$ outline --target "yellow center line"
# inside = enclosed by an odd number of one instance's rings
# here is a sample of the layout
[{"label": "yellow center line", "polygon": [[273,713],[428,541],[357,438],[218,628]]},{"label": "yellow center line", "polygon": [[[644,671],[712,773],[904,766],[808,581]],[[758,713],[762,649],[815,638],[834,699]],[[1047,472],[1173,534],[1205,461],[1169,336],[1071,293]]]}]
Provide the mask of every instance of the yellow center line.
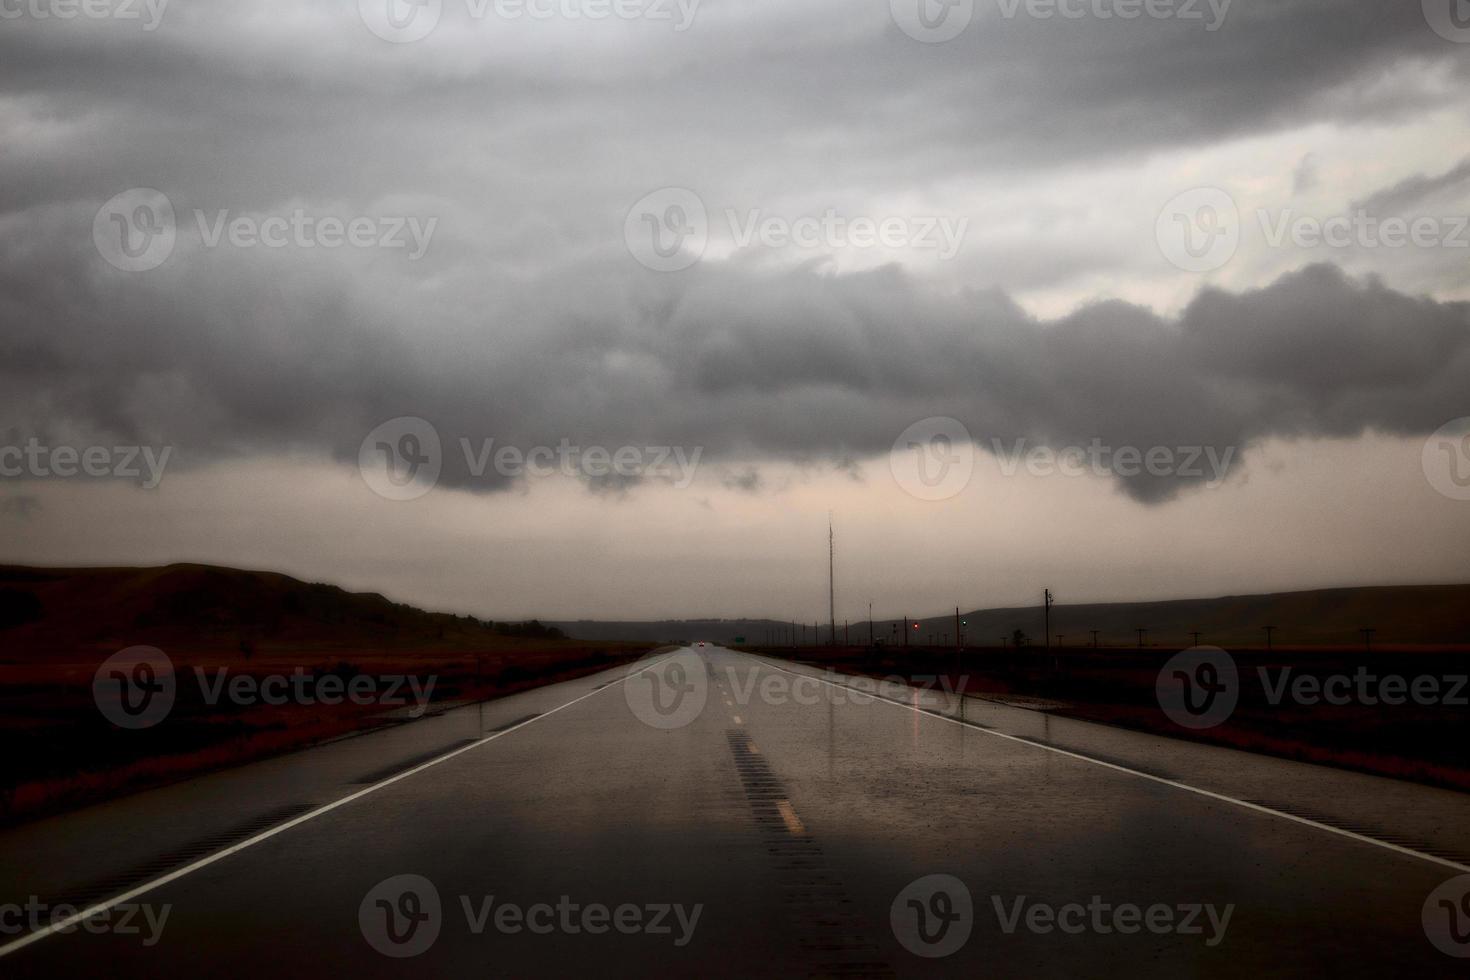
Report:
[{"label": "yellow center line", "polygon": [[806,828],[798,816],[789,800],[783,800],[777,802],[777,808],[789,832],[794,835],[802,835],[806,833]]}]

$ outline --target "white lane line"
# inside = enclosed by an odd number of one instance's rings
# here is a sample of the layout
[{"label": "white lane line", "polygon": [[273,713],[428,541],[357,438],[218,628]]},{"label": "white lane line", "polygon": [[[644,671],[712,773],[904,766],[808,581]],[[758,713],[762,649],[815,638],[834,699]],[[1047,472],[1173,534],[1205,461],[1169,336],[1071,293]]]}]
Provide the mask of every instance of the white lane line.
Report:
[{"label": "white lane line", "polygon": [[1233,797],[1094,758],[1086,755],[1009,734],[918,708],[908,704],[812,675],[789,670],[776,664],[753,658],[773,668],[795,676],[808,677],[830,686],[858,693],[936,720],[941,720],[988,735],[1040,749],[1146,780],[1353,840],[1464,873],[1470,873],[1470,865],[1409,848]]},{"label": "white lane line", "polygon": [[[82,923],[89,918],[104,913],[226,858],[391,785],[541,720],[613,687],[616,683],[598,688],[543,713],[437,757],[404,772],[388,778],[193,862],[113,897],[94,904],[72,915],[0,946],[0,957],[6,956],[54,934]],[[623,678],[623,683],[654,668],[672,657],[667,657]]]}]

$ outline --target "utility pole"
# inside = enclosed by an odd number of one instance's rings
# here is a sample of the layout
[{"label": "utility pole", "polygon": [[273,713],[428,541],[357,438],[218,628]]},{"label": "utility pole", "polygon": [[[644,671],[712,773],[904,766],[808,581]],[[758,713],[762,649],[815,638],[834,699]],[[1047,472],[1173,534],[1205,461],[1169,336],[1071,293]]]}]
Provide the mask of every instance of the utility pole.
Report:
[{"label": "utility pole", "polygon": [[1264,626],[1262,628],[1266,636],[1266,648],[1268,652],[1272,650],[1272,635],[1277,627],[1273,626]]},{"label": "utility pole", "polygon": [[906,615],[904,618],[903,629],[904,641],[903,645],[906,649],[909,645],[908,638],[910,627]]},{"label": "utility pole", "polygon": [[1191,631],[1191,635],[1193,640],[1193,645],[1198,647],[1199,643],[1199,639],[1202,634],[1198,631]]},{"label": "utility pole", "polygon": [[1373,634],[1375,634],[1377,630],[1374,628],[1362,628],[1360,632],[1362,633],[1365,643],[1365,652],[1371,652],[1371,642]]},{"label": "utility pole", "polygon": [[1048,665],[1050,665],[1050,609],[1053,603],[1053,596],[1048,588],[1044,592],[1044,631],[1045,653]]},{"label": "utility pole", "polygon": [[835,612],[835,536],[832,521],[832,515],[829,510],[829,613],[831,633],[831,646],[836,647]]},{"label": "utility pole", "polygon": [[869,620],[868,620],[870,636],[870,641],[869,646],[871,647],[875,646],[874,627],[872,608],[873,604],[870,599],[869,605]]},{"label": "utility pole", "polygon": [[1099,642],[1098,643],[1099,630],[1093,629],[1095,630],[1090,630],[1092,637],[1092,646],[1094,649],[1098,648]]},{"label": "utility pole", "polygon": [[1148,631],[1147,628],[1140,627],[1135,629],[1138,634],[1138,650],[1144,650],[1144,638]]},{"label": "utility pole", "polygon": [[956,625],[955,633],[957,650],[963,649],[963,641],[962,639],[960,613],[959,607],[956,607],[955,617]]}]

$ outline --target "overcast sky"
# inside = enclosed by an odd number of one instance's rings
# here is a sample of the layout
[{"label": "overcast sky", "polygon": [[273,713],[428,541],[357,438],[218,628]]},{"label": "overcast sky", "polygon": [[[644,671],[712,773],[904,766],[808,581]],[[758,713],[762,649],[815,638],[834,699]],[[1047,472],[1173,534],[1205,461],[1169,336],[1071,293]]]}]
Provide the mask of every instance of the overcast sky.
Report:
[{"label": "overcast sky", "polygon": [[[838,528],[840,617],[1029,602],[1048,584],[1065,601],[1167,597],[1352,584],[1465,581],[1470,515],[1470,29],[1451,16],[1456,0],[953,0],[116,0],[97,0],[75,16],[65,0],[0,0],[0,561],[60,564],[207,562],[270,568],[490,617],[824,616],[827,512]],[[94,451],[89,476],[58,447]]]}]

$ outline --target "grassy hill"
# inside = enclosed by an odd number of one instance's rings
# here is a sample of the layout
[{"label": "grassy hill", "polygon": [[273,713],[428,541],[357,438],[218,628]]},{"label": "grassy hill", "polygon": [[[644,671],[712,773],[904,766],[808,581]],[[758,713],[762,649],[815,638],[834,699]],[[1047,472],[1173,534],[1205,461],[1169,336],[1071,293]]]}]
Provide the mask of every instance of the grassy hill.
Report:
[{"label": "grassy hill", "polygon": [[[647,645],[575,642],[538,623],[498,623],[416,609],[387,599],[270,573],[180,563],[159,568],[41,568],[0,566],[0,735],[10,752],[0,783],[0,825],[360,732],[413,721],[402,701],[300,698],[273,703],[257,697],[207,697],[200,676],[263,679],[296,675],[343,686],[366,677],[373,691],[388,691],[393,679],[413,678],[428,701],[418,713],[491,698],[624,665],[649,649]],[[165,721],[133,732],[117,728],[99,709],[92,681],[107,657],[134,646],[156,647],[169,659],[178,692]]]},{"label": "grassy hill", "polygon": [[528,639],[556,639],[560,634],[537,623],[489,623],[467,616],[428,612],[369,593],[351,593],[335,586],[303,582],[283,574],[192,564],[175,564],[162,567],[55,569],[0,565],[0,637],[4,642],[3,659],[51,657],[82,649],[141,644],[253,652],[257,649],[320,649],[366,647],[377,649],[480,649]]}]

